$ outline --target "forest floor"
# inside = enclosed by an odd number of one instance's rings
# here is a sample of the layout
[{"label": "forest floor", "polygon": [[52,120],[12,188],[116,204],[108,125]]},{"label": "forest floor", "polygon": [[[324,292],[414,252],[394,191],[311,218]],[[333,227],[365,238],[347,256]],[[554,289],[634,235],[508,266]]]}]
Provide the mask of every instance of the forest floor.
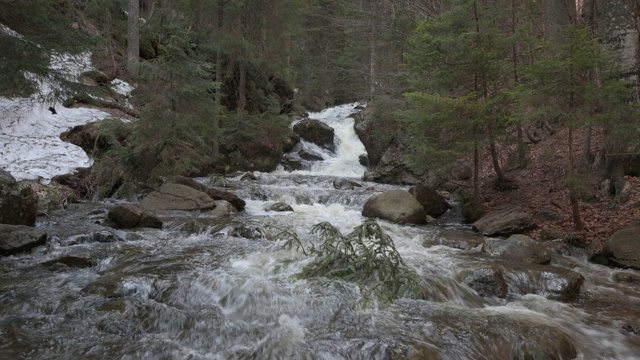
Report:
[{"label": "forest floor", "polygon": [[[563,238],[581,238],[584,242],[582,246],[596,242],[597,250],[611,234],[620,229],[635,224],[640,224],[640,178],[626,176],[627,184],[622,196],[615,198],[602,189],[602,165],[592,166],[588,168],[584,165],[577,165],[582,184],[582,194],[579,204],[580,212],[586,229],[577,232],[574,227],[567,181],[569,158],[567,130],[559,130],[552,134],[546,134],[540,142],[534,145],[529,144],[526,167],[507,171],[508,166],[503,165],[507,177],[515,180],[519,188],[509,191],[496,191],[491,184],[495,177],[489,152],[481,154],[481,199],[487,211],[507,203],[521,206],[526,212],[533,216],[537,226],[529,235],[539,240],[542,229],[553,229],[561,231]],[[576,131],[574,134],[575,164],[583,164],[583,150],[584,131]],[[600,155],[600,165],[603,161],[604,135],[593,133],[590,153]],[[550,210],[560,214],[562,218],[556,221],[540,219],[534,216],[542,210]],[[509,164],[508,154],[514,154],[515,146],[500,148],[500,153],[504,155],[502,164]]]}]

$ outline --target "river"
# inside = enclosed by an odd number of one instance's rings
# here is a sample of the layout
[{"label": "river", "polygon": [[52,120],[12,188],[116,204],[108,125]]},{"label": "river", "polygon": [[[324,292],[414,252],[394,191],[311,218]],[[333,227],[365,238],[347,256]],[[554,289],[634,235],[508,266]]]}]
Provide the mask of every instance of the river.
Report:
[{"label": "river", "polygon": [[[360,181],[364,169],[357,161],[364,148],[354,135],[352,114],[357,104],[348,104],[310,115],[334,127],[340,140],[336,155],[305,143],[301,146],[325,159],[297,172],[254,173],[256,180],[205,178],[197,180],[210,185],[222,184],[248,202],[245,212],[227,217],[202,217],[180,214],[165,219],[164,229],[114,230],[98,224],[115,201],[76,204],[38,220],[37,227],[45,229],[51,237],[49,243],[24,255],[0,258],[0,359],[510,359],[557,359],[574,357],[568,349],[574,349],[579,359],[640,359],[640,289],[637,285],[612,281],[615,270],[569,257],[555,256],[552,264],[581,273],[586,279],[577,300],[563,303],[532,294],[511,294],[505,298],[483,298],[457,280],[456,274],[489,261],[478,249],[462,250],[441,246],[424,247],[423,242],[434,237],[441,226],[464,230],[460,224],[405,226],[377,221],[392,238],[401,256],[430,286],[426,300],[400,299],[388,305],[374,303],[360,306],[363,290],[353,283],[320,277],[304,279],[295,276],[314,259],[297,249],[288,249],[270,236],[280,228],[295,232],[306,246],[319,243],[309,232],[313,225],[327,220],[345,234],[363,222],[362,207],[371,196],[398,187]],[[68,255],[89,258],[95,262],[87,267],[51,267],[42,263]],[[353,190],[335,190],[333,182],[344,177],[364,185]],[[262,209],[277,201],[291,205],[294,212],[270,212]],[[536,352],[538,348],[551,349],[548,353]]]}]

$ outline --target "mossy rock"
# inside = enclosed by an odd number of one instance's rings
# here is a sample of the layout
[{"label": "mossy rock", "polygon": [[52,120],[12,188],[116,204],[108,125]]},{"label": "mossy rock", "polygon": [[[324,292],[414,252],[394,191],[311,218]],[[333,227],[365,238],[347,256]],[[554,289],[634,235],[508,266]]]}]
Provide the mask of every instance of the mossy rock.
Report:
[{"label": "mossy rock", "polygon": [[485,210],[481,203],[473,197],[473,195],[465,191],[461,191],[458,193],[458,197],[462,212],[463,217],[465,223],[472,223],[478,220],[485,214]]}]

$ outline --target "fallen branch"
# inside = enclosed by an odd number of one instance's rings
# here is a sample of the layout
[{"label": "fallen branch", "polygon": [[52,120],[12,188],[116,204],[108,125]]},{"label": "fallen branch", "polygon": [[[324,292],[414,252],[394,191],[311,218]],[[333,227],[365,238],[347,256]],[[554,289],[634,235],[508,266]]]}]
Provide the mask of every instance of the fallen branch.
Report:
[{"label": "fallen branch", "polygon": [[139,118],[140,114],[135,110],[131,109],[127,107],[114,102],[111,102],[91,97],[85,94],[86,95],[80,95],[74,96],[64,102],[64,107],[70,107],[77,103],[89,104],[94,106],[118,110],[126,114],[135,118]]}]

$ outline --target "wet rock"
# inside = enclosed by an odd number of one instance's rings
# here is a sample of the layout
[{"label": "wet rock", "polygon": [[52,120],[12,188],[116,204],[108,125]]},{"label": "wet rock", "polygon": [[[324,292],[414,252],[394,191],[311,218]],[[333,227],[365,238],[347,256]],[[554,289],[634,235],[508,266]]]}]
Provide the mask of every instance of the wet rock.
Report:
[{"label": "wet rock", "polygon": [[29,187],[21,188],[12,176],[4,170],[0,169],[0,224],[35,226],[35,224],[38,208],[38,198],[34,191]]},{"label": "wet rock", "polygon": [[45,244],[47,239],[47,234],[43,231],[22,225],[14,225],[0,224],[0,256],[6,256],[21,253],[29,250],[37,246]]},{"label": "wet rock", "polygon": [[108,214],[108,217],[116,223],[119,227],[127,229],[135,227],[138,223],[143,214],[143,210],[135,205],[129,204],[125,204],[123,205],[119,205],[111,209]]},{"label": "wet rock", "polygon": [[303,120],[294,125],[293,130],[303,139],[331,151],[335,151],[336,149],[334,129],[319,120]]},{"label": "wet rock", "polygon": [[230,203],[228,201],[222,200],[216,200],[216,207],[212,210],[206,213],[207,215],[216,216],[228,216],[230,215],[238,212],[234,206]]},{"label": "wet rock", "polygon": [[118,235],[113,233],[109,231],[103,230],[104,231],[99,231],[88,234],[84,234],[74,235],[69,237],[62,242],[62,246],[71,246],[80,244],[84,244],[97,242],[102,243],[110,243],[120,241],[126,241]]},{"label": "wet rock", "polygon": [[360,165],[367,167],[371,165],[370,164],[369,158],[367,154],[361,154],[359,157],[359,161]]},{"label": "wet rock", "polygon": [[379,218],[401,224],[422,224],[426,222],[426,214],[423,208],[420,204],[409,192],[401,190],[392,190],[371,198],[365,203],[362,214],[363,216],[368,217]]},{"label": "wet rock", "polygon": [[[237,211],[244,211],[246,204],[246,202],[234,194],[230,192],[216,189],[209,187],[194,180],[190,178],[180,176],[175,179],[176,184],[184,185],[196,190],[200,191],[206,194],[214,200],[224,200],[230,203],[235,207]],[[256,180],[255,176],[253,176],[253,180]]]},{"label": "wet rock", "polygon": [[584,277],[579,273],[559,267],[547,265],[525,264],[501,264],[503,267],[503,272],[509,287],[509,292],[520,294],[536,294],[552,300],[563,301],[570,301],[576,298],[584,281]]},{"label": "wet rock", "polygon": [[52,267],[63,265],[69,268],[86,268],[91,267],[96,265],[96,262],[92,259],[90,254],[88,252],[83,254],[62,256],[62,257],[41,263],[43,265],[53,270]]},{"label": "wet rock", "polygon": [[177,228],[174,229],[187,233],[188,235],[199,234],[205,232],[208,226],[208,225],[205,224],[199,221],[194,219],[191,219],[175,227]]},{"label": "wet rock", "polygon": [[556,239],[552,240],[541,243],[551,254],[554,254],[566,256],[571,256],[572,254],[571,249],[567,243],[562,239]]},{"label": "wet rock", "polygon": [[423,207],[426,213],[431,216],[435,218],[439,217],[443,214],[449,209],[449,205],[444,197],[441,196],[437,191],[430,187],[426,185],[417,185],[419,186],[412,187],[409,191],[418,201]]},{"label": "wet rock", "polygon": [[205,211],[215,208],[215,201],[205,193],[184,185],[167,183],[163,185],[158,191],[154,191],[147,195],[139,204],[144,210],[152,212],[160,210],[175,210],[198,211]]},{"label": "wet rock", "polygon": [[127,309],[127,301],[123,300],[114,300],[106,303],[101,306],[97,309],[98,311],[109,312],[115,312],[124,313]]},{"label": "wet rock", "polygon": [[109,278],[101,278],[87,285],[81,289],[81,293],[97,295],[105,297],[111,297],[111,298],[120,296],[119,291],[121,287],[120,281],[115,279]]},{"label": "wet rock", "polygon": [[264,237],[263,231],[258,227],[251,226],[245,225],[237,226],[231,234],[231,236],[240,237],[252,240],[256,240]]},{"label": "wet rock", "polygon": [[508,286],[501,269],[496,266],[492,266],[473,270],[464,271],[457,275],[457,279],[477,292],[480,296],[487,297],[493,296],[503,298],[508,294]]},{"label": "wet rock", "polygon": [[275,204],[268,205],[263,208],[264,211],[285,212],[286,211],[294,211],[292,207],[289,205],[285,203],[273,203]]},{"label": "wet rock", "polygon": [[437,245],[442,245],[463,250],[469,250],[477,247],[485,243],[485,241],[483,237],[465,231],[457,230],[451,230],[443,229],[438,232],[433,239],[428,239],[422,244],[426,247]]},{"label": "wet rock", "polygon": [[611,265],[619,267],[640,270],[640,226],[632,226],[620,230],[611,235],[607,240],[605,244],[603,253],[607,258]]},{"label": "wet rock", "polygon": [[488,236],[508,236],[514,234],[522,233],[528,230],[535,228],[536,225],[532,218],[527,214],[518,206],[508,204],[497,208],[485,215],[472,224],[474,229]]},{"label": "wet rock", "polygon": [[496,258],[515,263],[538,264],[548,264],[551,260],[551,256],[544,246],[527,236],[523,235],[513,235],[506,239],[488,239],[483,247],[482,251]]},{"label": "wet rock", "polygon": [[305,166],[304,165],[301,159],[296,156],[290,155],[292,154],[288,154],[284,156],[281,162],[281,164],[286,171],[292,171],[303,170]]},{"label": "wet rock", "polygon": [[510,294],[524,295],[529,294],[536,294],[552,300],[563,301],[570,301],[576,298],[584,281],[584,277],[579,273],[555,266],[530,264],[495,263],[476,269],[463,271],[455,277],[476,291],[480,296],[488,296],[505,297]]},{"label": "wet rock", "polygon": [[240,180],[243,181],[256,181],[257,179],[257,177],[252,173],[248,172],[241,176]]},{"label": "wet rock", "polygon": [[324,160],[321,156],[317,155],[305,150],[300,150],[298,153],[301,159],[309,161],[320,161]]},{"label": "wet rock", "polygon": [[[520,339],[512,344],[511,351],[509,355],[509,359],[546,360],[575,359],[578,354],[569,336],[562,334],[556,334],[548,332],[540,327],[526,330]],[[536,331],[539,334],[531,334]]]},{"label": "wet rock", "polygon": [[615,272],[612,277],[614,281],[621,283],[638,284],[640,284],[640,274],[633,273],[627,272]]},{"label": "wet rock", "polygon": [[346,179],[337,179],[333,181],[333,187],[338,190],[353,190],[357,188],[362,187],[362,185],[356,182]]},{"label": "wet rock", "polygon": [[160,229],[163,227],[163,223],[161,220],[154,216],[145,212],[146,213],[143,213],[137,225],[138,227],[145,228],[155,228]]},{"label": "wet rock", "polygon": [[300,142],[300,136],[293,131],[289,131],[291,132],[288,132],[284,140],[283,147],[283,151],[285,152],[289,152],[293,150],[296,145]]}]

